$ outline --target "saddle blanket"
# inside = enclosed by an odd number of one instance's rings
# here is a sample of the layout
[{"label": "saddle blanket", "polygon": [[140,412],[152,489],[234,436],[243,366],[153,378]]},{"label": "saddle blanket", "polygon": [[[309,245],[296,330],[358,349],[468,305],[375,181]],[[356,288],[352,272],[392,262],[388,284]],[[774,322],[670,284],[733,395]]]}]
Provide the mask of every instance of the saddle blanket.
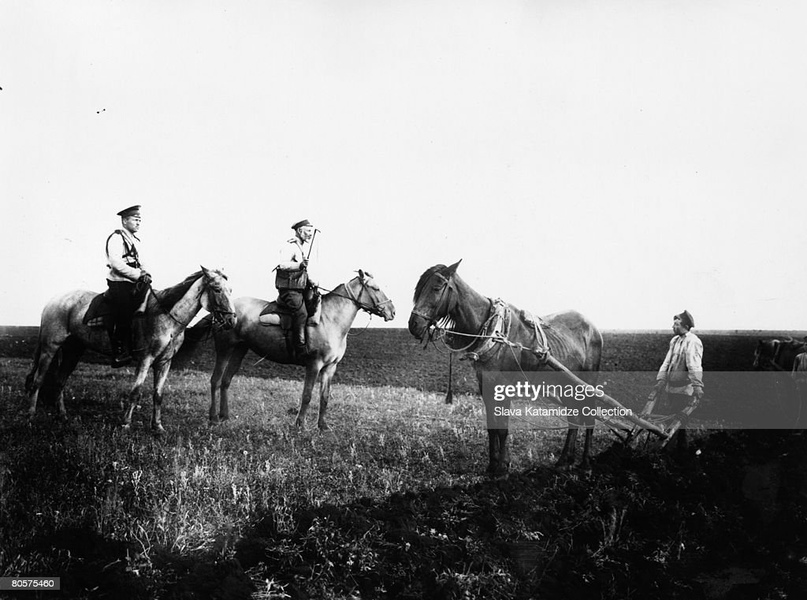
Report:
[{"label": "saddle blanket", "polygon": [[106,297],[105,292],[98,294],[92,299],[84,316],[83,323],[89,327],[105,327],[107,322],[112,319],[113,311],[113,307]]}]

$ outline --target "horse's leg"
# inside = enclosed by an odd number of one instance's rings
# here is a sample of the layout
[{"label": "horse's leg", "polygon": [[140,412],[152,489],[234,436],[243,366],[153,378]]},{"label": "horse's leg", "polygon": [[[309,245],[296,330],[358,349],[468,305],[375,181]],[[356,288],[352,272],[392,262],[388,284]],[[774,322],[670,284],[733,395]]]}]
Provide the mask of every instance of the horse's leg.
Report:
[{"label": "horse's leg", "polygon": [[306,364],[306,374],[301,402],[295,424],[300,429],[305,429],[305,416],[309,406],[318,374],[322,364],[318,358],[310,361]]},{"label": "horse's leg", "polygon": [[153,433],[161,434],[165,431],[161,422],[161,411],[163,395],[163,388],[170,370],[171,362],[171,358],[156,360],[153,367],[154,375],[153,408],[152,412],[151,427]]},{"label": "horse's leg", "polygon": [[318,421],[318,426],[321,432],[327,431],[331,428],[327,424],[325,417],[331,392],[331,381],[336,369],[338,363],[334,362],[323,368],[320,373],[320,403]]},{"label": "horse's leg", "polygon": [[26,379],[26,389],[29,395],[29,419],[35,416],[37,403],[39,394],[52,362],[59,350],[64,340],[60,339],[55,341],[39,342],[34,359],[34,364],[31,372]]},{"label": "horse's leg", "polygon": [[218,420],[229,420],[229,388],[232,380],[239,370],[243,360],[249,349],[246,344],[239,344],[232,352],[227,363],[223,376],[219,381],[220,401],[220,408],[218,414],[218,418],[214,420],[215,414],[215,407],[211,405],[211,422],[215,422]]},{"label": "horse's leg", "polygon": [[580,466],[580,468],[587,471],[591,469],[590,458],[590,453],[591,445],[595,423],[595,419],[592,417],[586,417],[584,421],[585,428],[585,433],[584,444]]},{"label": "horse's leg", "polygon": [[570,466],[574,463],[576,450],[576,443],[579,427],[579,423],[572,419],[570,419],[564,445],[556,465],[560,467]]},{"label": "horse's leg", "polygon": [[498,437],[499,455],[499,462],[494,474],[496,476],[505,475],[509,470],[510,464],[509,451],[507,441],[509,430],[505,428],[496,430],[496,433]]},{"label": "horse's leg", "polygon": [[140,391],[153,361],[154,357],[150,355],[144,355],[137,367],[135,380],[128,394],[129,405],[124,415],[123,429],[130,429],[133,412],[140,398]]},{"label": "horse's leg", "polygon": [[498,476],[505,475],[509,469],[509,452],[507,448],[507,442],[509,423],[508,411],[511,405],[509,399],[499,402],[485,402],[487,418],[489,442],[489,464],[486,472],[492,476]]},{"label": "horse's leg", "polygon": [[69,337],[61,349],[61,358],[56,376],[56,384],[58,391],[58,403],[60,414],[63,418],[67,415],[66,409],[64,403],[64,387],[69,377],[75,369],[85,349],[84,345],[75,338]]},{"label": "horse's leg", "polygon": [[223,339],[215,338],[216,362],[210,379],[211,401],[209,409],[209,423],[214,424],[219,421],[219,412],[217,404],[217,394],[221,387],[223,375],[230,359],[234,345],[228,343],[228,339]]},{"label": "horse's leg", "polygon": [[491,476],[495,471],[495,469],[498,462],[499,450],[499,440],[495,429],[488,429],[489,443],[489,463],[486,472]]}]

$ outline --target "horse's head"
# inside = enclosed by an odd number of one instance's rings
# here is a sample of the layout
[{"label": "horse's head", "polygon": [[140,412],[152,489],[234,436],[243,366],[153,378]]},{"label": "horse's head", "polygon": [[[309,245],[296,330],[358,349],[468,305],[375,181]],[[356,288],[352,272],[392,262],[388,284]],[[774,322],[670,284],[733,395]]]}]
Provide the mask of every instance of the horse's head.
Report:
[{"label": "horse's head", "polygon": [[215,269],[208,269],[202,266],[204,280],[203,284],[202,307],[211,314],[215,325],[224,329],[232,329],[236,322],[236,315],[232,297],[232,291],[227,281],[227,277],[222,271]]},{"label": "horse's head", "polygon": [[345,285],[351,299],[363,310],[380,317],[387,321],[394,319],[395,315],[395,308],[392,302],[375,282],[371,274],[360,269],[357,276]]},{"label": "horse's head", "polygon": [[769,370],[774,367],[781,342],[777,339],[769,340],[764,340],[760,339],[754,353],[753,370]]},{"label": "horse's head", "polygon": [[430,268],[422,275],[416,286],[413,302],[414,305],[409,320],[409,332],[419,340],[422,340],[430,328],[440,320],[448,316],[453,307],[452,302],[456,305],[456,290],[453,278],[461,260],[448,267],[441,264]]}]

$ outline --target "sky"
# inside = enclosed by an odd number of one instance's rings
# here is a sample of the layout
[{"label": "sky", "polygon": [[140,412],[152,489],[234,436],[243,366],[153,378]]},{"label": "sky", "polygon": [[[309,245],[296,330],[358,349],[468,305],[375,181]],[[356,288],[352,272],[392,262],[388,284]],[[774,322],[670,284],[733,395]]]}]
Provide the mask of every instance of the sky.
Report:
[{"label": "sky", "polygon": [[[120,224],[119,209],[142,204],[141,252],[157,288],[172,286],[203,266],[225,269],[236,295],[275,299],[272,269],[295,221],[306,218],[319,227],[312,268],[326,290],[350,279],[359,268],[369,271],[396,305],[398,317],[386,326],[406,327],[416,280],[430,266],[463,260],[458,272],[473,289],[541,315],[574,307],[603,329],[665,329],[673,314],[688,309],[701,330],[768,329],[807,330],[805,254],[805,190],[807,186],[807,6],[797,1],[526,0],[396,1],[391,0],[73,1],[3,0],[0,7],[0,325],[35,325],[48,298],[75,288],[105,290],[104,240]],[[362,312],[353,325],[383,325]]]}]

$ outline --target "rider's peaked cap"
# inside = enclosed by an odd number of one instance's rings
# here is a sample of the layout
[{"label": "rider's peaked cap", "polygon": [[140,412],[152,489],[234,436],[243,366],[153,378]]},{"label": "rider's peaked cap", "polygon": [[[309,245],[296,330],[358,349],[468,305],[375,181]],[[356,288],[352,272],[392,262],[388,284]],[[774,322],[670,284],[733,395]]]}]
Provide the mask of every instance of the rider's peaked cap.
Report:
[{"label": "rider's peaked cap", "polygon": [[292,229],[295,230],[301,227],[308,226],[313,226],[310,222],[309,220],[305,219],[296,223],[291,226]]},{"label": "rider's peaked cap", "polygon": [[694,319],[690,313],[686,310],[678,315],[675,315],[674,318],[680,318],[682,324],[686,326],[690,329],[694,327]]},{"label": "rider's peaked cap", "polygon": [[124,209],[116,214],[124,218],[134,216],[140,216],[141,205],[135,205]]}]

